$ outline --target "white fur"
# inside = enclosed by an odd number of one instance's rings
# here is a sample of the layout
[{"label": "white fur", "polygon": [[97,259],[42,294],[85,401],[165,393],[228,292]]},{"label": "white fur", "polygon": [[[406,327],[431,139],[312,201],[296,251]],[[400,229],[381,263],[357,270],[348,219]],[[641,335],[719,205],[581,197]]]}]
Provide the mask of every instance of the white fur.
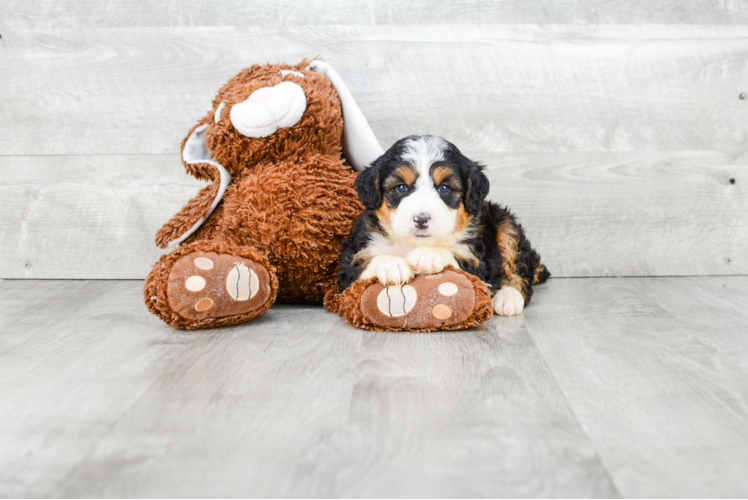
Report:
[{"label": "white fur", "polygon": [[369,237],[369,241],[366,247],[358,256],[362,258],[371,258],[380,255],[387,255],[405,258],[414,247],[403,242],[399,241],[394,241],[379,233],[371,233]]},{"label": "white fur", "polygon": [[[409,141],[401,158],[410,164],[416,169],[418,176],[414,186],[414,191],[401,201],[391,219],[392,234],[396,239],[400,239],[413,246],[438,246],[437,240],[446,238],[454,232],[457,224],[457,211],[450,209],[442,200],[437,190],[430,173],[431,168],[434,163],[444,160],[444,150],[446,143],[441,138],[429,136]],[[417,230],[414,220],[416,216],[424,213],[430,217],[427,230]]]},{"label": "white fur", "polygon": [[506,316],[522,314],[525,301],[520,291],[512,286],[505,286],[498,291],[492,300],[492,304],[496,313],[497,314]]},{"label": "white fur", "polygon": [[432,274],[441,272],[446,265],[450,264],[457,268],[460,268],[452,252],[442,247],[429,247],[423,246],[415,248],[409,252],[406,258],[407,263],[411,266],[414,271],[419,274]]},{"label": "white fur", "polygon": [[361,275],[359,279],[367,279],[376,276],[380,282],[385,285],[401,285],[410,281],[413,277],[413,270],[402,257],[398,257],[386,255],[378,255],[371,260],[367,267]]}]

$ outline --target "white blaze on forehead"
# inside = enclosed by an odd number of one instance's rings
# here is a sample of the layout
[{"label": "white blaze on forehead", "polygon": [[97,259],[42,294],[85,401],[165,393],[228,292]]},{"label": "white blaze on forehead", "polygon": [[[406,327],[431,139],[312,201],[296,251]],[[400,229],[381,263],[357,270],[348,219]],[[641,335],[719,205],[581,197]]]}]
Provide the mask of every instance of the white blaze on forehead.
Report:
[{"label": "white blaze on forehead", "polygon": [[417,171],[419,176],[420,181],[423,173],[426,177],[430,177],[430,168],[435,163],[444,160],[444,150],[446,147],[446,142],[439,137],[425,136],[416,139],[412,139],[406,143],[405,148],[402,154],[402,159],[412,165]]}]

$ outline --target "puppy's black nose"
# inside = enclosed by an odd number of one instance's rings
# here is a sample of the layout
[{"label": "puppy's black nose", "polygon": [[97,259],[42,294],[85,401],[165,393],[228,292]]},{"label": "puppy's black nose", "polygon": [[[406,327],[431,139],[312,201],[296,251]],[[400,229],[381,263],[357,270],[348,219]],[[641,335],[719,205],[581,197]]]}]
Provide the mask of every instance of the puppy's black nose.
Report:
[{"label": "puppy's black nose", "polygon": [[418,229],[425,229],[428,225],[429,219],[430,221],[430,216],[426,214],[419,214],[414,217],[414,221]]}]

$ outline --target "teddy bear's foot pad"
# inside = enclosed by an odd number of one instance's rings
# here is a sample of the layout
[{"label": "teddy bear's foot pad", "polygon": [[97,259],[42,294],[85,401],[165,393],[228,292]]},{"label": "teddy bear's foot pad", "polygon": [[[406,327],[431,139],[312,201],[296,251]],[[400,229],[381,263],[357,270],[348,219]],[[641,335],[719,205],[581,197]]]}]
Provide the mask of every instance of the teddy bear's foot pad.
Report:
[{"label": "teddy bear's foot pad", "polygon": [[399,329],[447,329],[451,325],[462,323],[469,318],[475,307],[476,297],[474,286],[467,277],[453,271],[449,270],[438,274],[428,275],[420,275],[405,285],[384,286],[379,283],[374,283],[365,290],[361,298],[361,310],[372,323],[383,327]]},{"label": "teddy bear's foot pad", "polygon": [[184,318],[193,319],[219,318],[247,313],[260,308],[267,302],[271,294],[270,277],[266,269],[250,259],[212,252],[194,252],[183,257],[176,262],[169,275],[167,293],[169,304],[174,311]]}]

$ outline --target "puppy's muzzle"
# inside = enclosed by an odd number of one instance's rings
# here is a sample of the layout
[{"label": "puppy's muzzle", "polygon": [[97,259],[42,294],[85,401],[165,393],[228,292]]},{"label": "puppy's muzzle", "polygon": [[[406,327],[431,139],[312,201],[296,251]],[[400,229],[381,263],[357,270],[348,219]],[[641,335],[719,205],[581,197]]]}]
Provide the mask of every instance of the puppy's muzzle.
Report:
[{"label": "puppy's muzzle", "polygon": [[413,219],[418,230],[419,229],[426,229],[430,220],[430,216],[427,214],[418,214]]}]

